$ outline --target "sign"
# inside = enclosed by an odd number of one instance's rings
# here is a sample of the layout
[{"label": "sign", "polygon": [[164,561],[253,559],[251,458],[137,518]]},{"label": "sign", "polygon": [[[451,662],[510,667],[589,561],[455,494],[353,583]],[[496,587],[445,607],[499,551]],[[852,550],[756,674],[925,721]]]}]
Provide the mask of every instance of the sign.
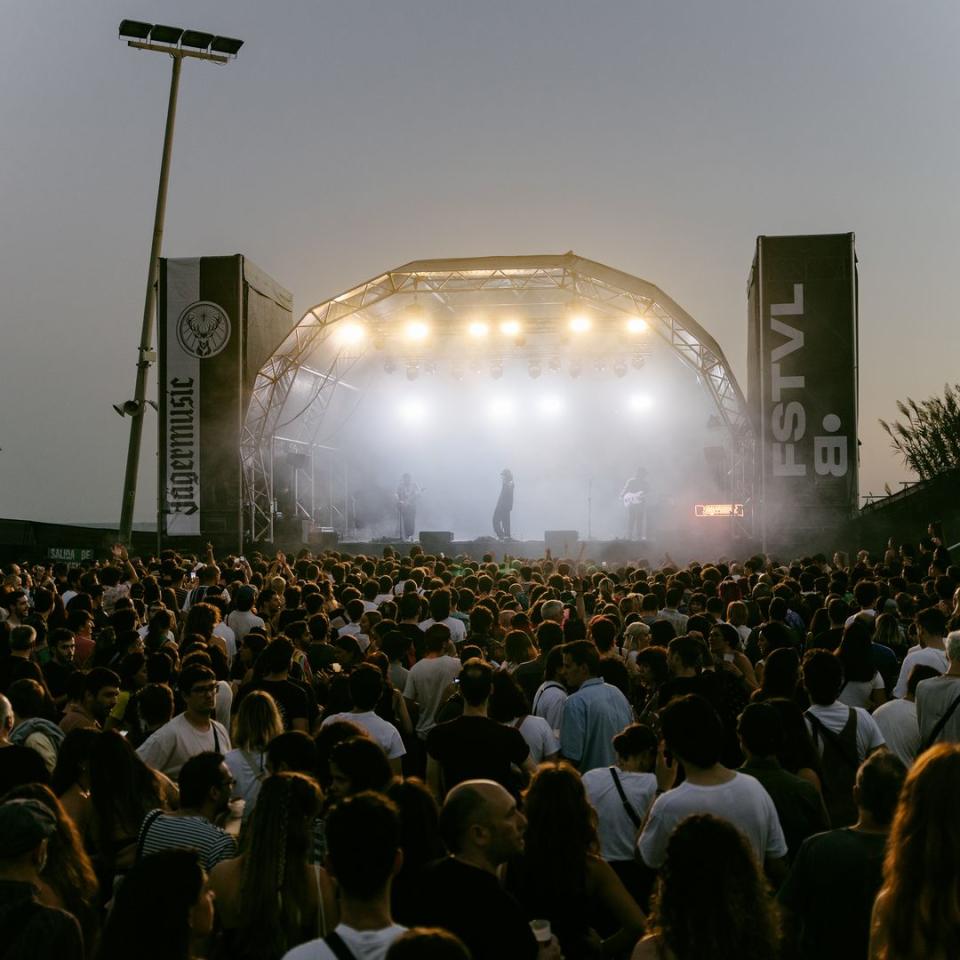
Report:
[{"label": "sign", "polygon": [[744,518],[744,504],[696,504],[694,508],[695,517],[708,518]]},{"label": "sign", "polygon": [[75,563],[84,560],[92,560],[95,552],[91,549],[62,547],[48,547],[46,556],[49,560]]}]

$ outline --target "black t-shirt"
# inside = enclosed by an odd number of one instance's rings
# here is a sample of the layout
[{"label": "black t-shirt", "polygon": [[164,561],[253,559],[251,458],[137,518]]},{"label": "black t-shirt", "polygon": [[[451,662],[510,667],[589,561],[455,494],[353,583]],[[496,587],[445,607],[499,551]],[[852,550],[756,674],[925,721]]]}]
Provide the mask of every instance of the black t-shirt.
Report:
[{"label": "black t-shirt", "polygon": [[0,692],[5,693],[11,684],[17,680],[26,678],[33,679],[45,686],[44,678],[40,668],[36,663],[28,659],[11,655],[0,658]]},{"label": "black t-shirt", "polygon": [[274,698],[284,722],[284,729],[288,731],[292,729],[293,720],[302,720],[309,721],[309,709],[307,693],[294,681],[288,680],[263,680],[255,681],[249,688],[247,692],[254,689],[266,691]]},{"label": "black t-shirt", "polygon": [[458,936],[468,948],[474,960],[535,960],[538,948],[523,910],[514,898],[503,890],[495,876],[485,871],[448,857],[425,867],[418,879],[416,900],[411,909],[410,922],[419,925],[443,927]]},{"label": "black t-shirt", "polygon": [[15,787],[30,783],[49,784],[49,775],[43,759],[36,750],[22,745],[14,744],[0,749],[0,796]]},{"label": "black t-shirt", "polygon": [[600,675],[605,682],[617,687],[629,700],[630,696],[630,676],[626,666],[622,660],[603,657],[600,660]]},{"label": "black t-shirt", "polygon": [[65,665],[55,660],[51,660],[43,666],[42,671],[51,695],[54,699],[67,695],[69,681],[76,668],[71,665]]},{"label": "black t-shirt", "polygon": [[421,630],[418,625],[407,623],[398,623],[395,629],[404,635],[409,638],[414,647],[416,660],[422,659],[425,654],[425,631]]},{"label": "black t-shirt", "polygon": [[426,747],[429,755],[439,762],[442,768],[446,790],[467,779],[489,779],[498,782],[513,793],[517,792],[517,783],[511,772],[511,764],[522,765],[529,754],[529,747],[519,731],[482,716],[462,716],[433,728],[427,736]]},{"label": "black t-shirt", "polygon": [[800,956],[806,960],[841,960],[867,956],[871,914],[875,897],[881,885],[886,835],[843,828],[811,836],[801,845],[791,870],[778,895],[780,902],[796,915],[801,925]]}]

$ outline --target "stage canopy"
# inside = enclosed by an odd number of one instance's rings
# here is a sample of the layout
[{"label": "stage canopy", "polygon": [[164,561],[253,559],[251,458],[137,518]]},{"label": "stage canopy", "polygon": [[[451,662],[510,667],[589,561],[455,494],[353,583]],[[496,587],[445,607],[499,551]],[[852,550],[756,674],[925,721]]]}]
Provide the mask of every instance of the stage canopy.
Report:
[{"label": "stage canopy", "polygon": [[314,526],[336,529],[343,540],[394,536],[395,506],[392,495],[401,472],[410,472],[426,487],[418,526],[477,537],[495,502],[501,468],[512,468],[517,477],[517,519],[539,537],[544,528],[575,528],[595,536],[620,536],[619,489],[638,465],[647,470],[660,511],[693,515],[693,500],[750,503],[754,436],[742,393],[717,342],[685,311],[654,284],[573,254],[414,261],[310,308],[258,374],[241,436],[249,537],[273,541],[277,519],[297,518]]}]

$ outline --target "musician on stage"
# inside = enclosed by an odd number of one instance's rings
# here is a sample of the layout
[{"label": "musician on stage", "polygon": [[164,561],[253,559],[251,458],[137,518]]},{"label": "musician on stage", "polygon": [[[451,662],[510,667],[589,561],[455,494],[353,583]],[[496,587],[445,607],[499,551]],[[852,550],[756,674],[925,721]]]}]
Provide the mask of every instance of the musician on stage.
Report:
[{"label": "musician on stage", "polygon": [[423,491],[419,484],[414,481],[409,473],[404,473],[396,492],[399,520],[400,539],[404,541],[413,541],[416,523],[416,510],[418,501]]},{"label": "musician on stage", "polygon": [[506,540],[511,539],[510,524],[510,515],[513,507],[514,497],[514,481],[510,469],[504,469],[501,473],[502,486],[493,516],[493,526],[496,537],[500,540]]},{"label": "musician on stage", "polygon": [[648,484],[646,471],[643,467],[639,467],[633,476],[627,480],[620,494],[622,500],[627,511],[627,540],[647,539],[647,530],[646,501],[648,491]]}]

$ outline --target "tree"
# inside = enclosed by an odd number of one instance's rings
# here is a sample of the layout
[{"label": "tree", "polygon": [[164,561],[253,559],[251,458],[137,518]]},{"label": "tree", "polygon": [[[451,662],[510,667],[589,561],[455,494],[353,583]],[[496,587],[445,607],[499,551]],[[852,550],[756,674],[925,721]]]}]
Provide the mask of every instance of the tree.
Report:
[{"label": "tree", "polygon": [[897,402],[897,407],[904,420],[888,423],[881,419],[879,423],[889,436],[893,447],[901,456],[905,464],[924,480],[933,478],[951,470],[960,469],[960,384],[945,384],[943,396],[930,398],[919,403],[911,398]]}]

